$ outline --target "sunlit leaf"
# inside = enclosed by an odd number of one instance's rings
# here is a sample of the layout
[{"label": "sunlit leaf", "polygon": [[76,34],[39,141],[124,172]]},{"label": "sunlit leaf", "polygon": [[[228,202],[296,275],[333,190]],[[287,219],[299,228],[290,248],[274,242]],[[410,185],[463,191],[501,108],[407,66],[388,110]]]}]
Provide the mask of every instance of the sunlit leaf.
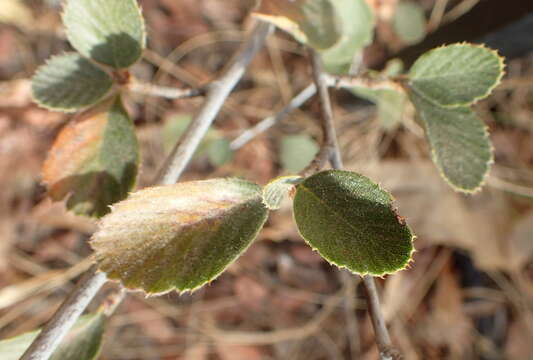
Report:
[{"label": "sunlit leaf", "polygon": [[425,127],[428,140],[431,147],[433,160],[440,170],[442,175],[456,190],[466,192],[474,192],[480,188],[489,170],[492,159],[492,150],[486,127],[471,109],[467,107],[461,107],[449,108],[436,106],[415,93],[411,93],[410,98],[415,106],[417,112]]},{"label": "sunlit leaf", "polygon": [[133,124],[122,104],[120,97],[116,97],[106,101],[74,118],[59,134],[49,152],[43,167],[43,180],[47,184],[49,195],[55,200],[60,200],[68,196],[67,207],[76,213],[99,217],[109,212],[109,205],[125,198],[135,183],[139,160],[138,145]]},{"label": "sunlit leaf", "polygon": [[68,111],[74,111],[80,108],[95,104],[105,96],[111,88],[113,81],[109,75],[86,59],[75,53],[65,53],[65,54],[53,57],[38,69],[32,79],[32,86],[33,98],[38,104],[51,110]]},{"label": "sunlit leaf", "polygon": [[67,0],[63,16],[63,21],[67,29],[67,36],[72,46],[83,55],[96,61],[117,68],[125,68],[130,66],[140,58],[145,45],[146,39],[144,21],[136,0]]},{"label": "sunlit leaf", "polygon": [[[97,358],[100,351],[105,324],[106,316],[102,313],[96,313],[83,316],[79,319],[53,354],[49,360],[92,360]],[[13,338],[0,341],[0,358],[3,360],[18,360],[38,335],[40,331],[34,331]]]},{"label": "sunlit leaf", "polygon": [[462,43],[441,47],[427,52],[416,61],[410,70],[408,86],[419,96],[437,105],[446,106],[463,106],[471,104],[489,95],[494,88],[498,85],[503,75],[503,60],[495,51],[476,45]]},{"label": "sunlit leaf", "polygon": [[405,44],[409,45],[418,43],[426,36],[426,23],[425,12],[422,6],[418,3],[410,1],[402,1],[397,6],[394,14],[393,23],[394,29],[396,33]]},{"label": "sunlit leaf", "polygon": [[322,52],[321,57],[327,71],[334,73],[347,73],[353,60],[354,56],[372,41],[374,27],[375,25],[374,15],[366,0],[336,0],[332,2],[340,17],[342,23],[340,39],[335,46]]},{"label": "sunlit leaf", "polygon": [[194,290],[213,280],[249,246],[266,220],[267,210],[262,202],[261,188],[253,183],[238,179],[212,179],[214,180],[186,182],[173,185],[149,188],[133,193],[125,200],[113,206],[113,211],[102,219],[99,230],[93,237],[91,242],[101,269],[112,279],[118,279],[129,289],[143,289],[147,294],[162,293],[176,289],[181,291]]},{"label": "sunlit leaf", "polygon": [[282,167],[292,173],[297,173],[304,169],[312,161],[319,150],[318,144],[308,135],[289,135],[283,137],[281,140],[280,158]]},{"label": "sunlit leaf", "polygon": [[276,210],[280,208],[283,201],[288,196],[291,189],[295,189],[295,185],[303,181],[303,177],[296,175],[291,175],[289,176],[285,176],[279,177],[271,181],[264,187],[263,192],[263,201],[267,207],[271,210]]},{"label": "sunlit leaf", "polygon": [[345,267],[356,274],[369,274],[378,276],[389,273],[393,273],[406,267],[411,258],[413,250],[413,234],[403,218],[399,216],[393,206],[393,200],[390,194],[383,190],[369,179],[363,176],[352,172],[336,170],[328,170],[313,175],[297,186],[294,202],[294,217],[301,235],[321,256],[331,263],[341,267]]},{"label": "sunlit leaf", "polygon": [[342,22],[333,4],[332,0],[297,0],[293,1],[283,0],[262,0],[259,9],[254,12],[255,16],[271,23],[288,32],[292,35],[299,41],[316,49],[327,49],[333,46],[339,41],[341,32]]}]

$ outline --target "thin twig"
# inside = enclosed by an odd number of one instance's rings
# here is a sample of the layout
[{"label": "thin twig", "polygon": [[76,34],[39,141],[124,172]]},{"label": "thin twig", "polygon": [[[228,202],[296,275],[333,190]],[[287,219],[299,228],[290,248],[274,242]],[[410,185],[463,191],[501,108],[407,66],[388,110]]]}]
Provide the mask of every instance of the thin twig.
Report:
[{"label": "thin twig", "polygon": [[[334,126],[331,102],[328,91],[328,76],[323,72],[321,60],[315,51],[311,50],[311,61],[314,80],[318,90],[324,139],[320,152],[327,153],[332,167],[336,169],[343,169],[341,154],[338,145]],[[381,309],[377,290],[372,276],[364,276],[363,280],[366,290],[366,297],[370,316],[372,320],[376,338],[376,343],[380,353],[380,360],[391,360],[400,359],[401,355],[393,348],[385,323]]]},{"label": "thin twig", "polygon": [[[160,175],[154,183],[158,184],[170,184],[175,183],[188,163],[204,135],[231,91],[242,76],[255,54],[260,50],[272,28],[269,24],[259,22],[250,36],[243,44],[227,71],[216,81],[209,86],[206,100],[202,108],[167,160]],[[76,288],[63,303],[23,355],[19,360],[47,360],[51,355],[91,300],[107,280],[106,274],[98,271],[94,264],[86,274],[80,280]],[[192,141],[187,137],[193,137]]]},{"label": "thin twig", "polygon": [[193,120],[167,159],[157,177],[156,183],[166,185],[175,183],[182,173],[189,162],[201,140],[218,114],[228,96],[238,82],[244,74],[248,66],[255,55],[263,46],[268,35],[273,29],[271,25],[261,21],[259,21],[252,33],[244,45],[239,51],[227,71],[218,79],[207,86],[207,94],[205,102],[200,111]]},{"label": "thin twig", "polygon": [[257,136],[281,121],[291,112],[301,106],[316,93],[316,87],[314,83],[309,85],[296,96],[279,112],[276,115],[268,117],[264,119],[252,127],[246,130],[230,143],[230,148],[235,151],[249,142]]},{"label": "thin twig", "polygon": [[67,333],[81,315],[89,303],[107,280],[106,274],[97,271],[97,267],[94,264],[84,275],[79,281],[77,286],[70,294],[36,338],[22,356],[20,360],[45,360],[49,358]]},{"label": "thin twig", "polygon": [[368,74],[346,75],[337,76],[325,74],[323,76],[327,84],[332,87],[341,88],[347,88],[362,87],[377,90],[394,90],[403,91],[398,79],[393,78],[388,78],[369,76]]},{"label": "thin twig", "polygon": [[205,95],[205,88],[178,88],[162,86],[134,81],[132,81],[128,86],[128,90],[134,93],[142,95],[166,98],[167,99],[182,99],[195,97]]}]

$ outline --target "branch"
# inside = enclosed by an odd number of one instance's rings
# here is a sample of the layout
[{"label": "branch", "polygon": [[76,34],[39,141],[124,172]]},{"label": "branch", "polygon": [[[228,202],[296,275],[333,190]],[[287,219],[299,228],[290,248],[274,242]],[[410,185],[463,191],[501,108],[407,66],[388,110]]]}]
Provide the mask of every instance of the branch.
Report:
[{"label": "branch", "polygon": [[49,358],[67,333],[81,315],[89,303],[107,280],[106,274],[97,271],[96,265],[93,265],[84,275],[80,280],[77,285],[36,338],[22,356],[19,360],[45,360]]},{"label": "branch", "polygon": [[279,112],[276,115],[268,117],[264,119],[251,128],[246,130],[230,143],[230,148],[235,151],[249,142],[254,138],[284,119],[289,113],[301,106],[316,93],[316,87],[314,83],[309,85],[296,96]]},{"label": "branch", "polygon": [[[207,97],[202,108],[167,159],[159,175],[154,183],[163,185],[176,183],[210,125],[218,113],[231,91],[241,78],[256,53],[262,48],[267,36],[273,30],[270,24],[259,22],[248,39],[243,44],[227,71],[217,80],[208,86]],[[53,316],[23,355],[19,360],[47,360],[52,354],[72,326],[82,313],[88,304],[107,280],[106,274],[97,271],[97,266],[93,265],[90,269],[80,280],[77,286]]]},{"label": "branch", "polygon": [[[318,89],[324,140],[322,147],[319,153],[327,154],[327,156],[321,155],[325,158],[328,158],[333,168],[338,169],[343,169],[342,160],[335,132],[331,103],[328,91],[328,82],[330,77],[323,72],[321,60],[315,51],[311,49],[311,61],[314,81]],[[392,344],[385,323],[381,310],[377,291],[373,276],[364,276],[363,278],[366,291],[368,308],[376,336],[376,341],[380,354],[380,360],[393,360],[402,358],[398,352],[392,348]]]},{"label": "branch", "polygon": [[268,35],[273,29],[271,25],[261,21],[259,21],[249,38],[245,42],[242,47],[236,55],[232,63],[225,73],[218,79],[207,86],[207,93],[205,103],[199,112],[193,120],[180,140],[176,145],[164,164],[156,179],[156,183],[166,185],[175,183],[182,173],[189,162],[199,144],[222,107],[225,101],[235,86],[244,74],[246,69],[255,55],[263,46]]},{"label": "branch", "polygon": [[185,89],[171,87],[161,86],[153,84],[144,83],[134,80],[128,84],[127,89],[132,92],[142,95],[149,96],[160,97],[168,99],[181,99],[194,97],[201,96],[205,94],[205,88],[183,88]]},{"label": "branch", "polygon": [[365,74],[360,74],[352,76],[348,75],[349,76],[344,75],[336,76],[328,74],[323,74],[325,80],[329,86],[339,88],[347,88],[362,87],[377,90],[382,90],[387,89],[401,91],[403,89],[399,82],[403,80],[401,77],[392,78],[374,77]]}]

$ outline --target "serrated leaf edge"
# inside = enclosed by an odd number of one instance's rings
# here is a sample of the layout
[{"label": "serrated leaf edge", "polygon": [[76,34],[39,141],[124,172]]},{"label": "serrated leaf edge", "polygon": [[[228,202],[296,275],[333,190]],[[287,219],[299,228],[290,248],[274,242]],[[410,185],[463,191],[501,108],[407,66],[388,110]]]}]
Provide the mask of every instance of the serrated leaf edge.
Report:
[{"label": "serrated leaf edge", "polygon": [[415,63],[428,56],[433,52],[441,49],[453,46],[459,46],[481,48],[486,50],[495,55],[498,60],[500,72],[493,85],[487,89],[485,93],[479,96],[475,97],[472,101],[464,103],[442,104],[434,100],[429,98],[424,94],[418,91],[410,86],[410,78],[409,71],[406,75],[408,80],[406,84],[408,91],[412,91],[434,105],[445,108],[453,108],[464,107],[475,104],[479,101],[488,97],[496,87],[500,85],[502,79],[505,74],[505,68],[506,66],[504,57],[500,56],[497,50],[488,47],[483,44],[476,44],[465,42],[460,42],[447,45],[442,45],[426,52],[419,57],[415,62]]},{"label": "serrated leaf edge", "polygon": [[111,84],[104,94],[99,98],[92,104],[79,107],[72,108],[60,107],[54,107],[47,105],[36,98],[34,92],[33,85],[32,83],[31,96],[33,101],[39,107],[47,110],[61,112],[69,114],[75,113],[80,111],[84,111],[109,98],[117,94],[113,90],[115,83],[112,78],[107,71],[100,66],[102,64],[96,63],[92,59],[88,59],[79,53],[75,51],[67,51],[60,54],[53,55],[47,59],[46,59],[44,63],[39,66],[32,77],[31,81],[33,82],[33,78],[46,66],[54,59],[69,55],[75,54],[88,61],[94,66],[105,73],[111,80]]},{"label": "serrated leaf edge", "polygon": [[[392,271],[385,271],[381,273],[367,272],[357,272],[350,269],[345,265],[340,265],[325,256],[304,237],[296,223],[295,214],[293,210],[293,220],[296,226],[298,233],[308,246],[314,251],[318,253],[320,257],[324,259],[329,264],[334,266],[340,269],[345,269],[353,274],[362,276],[369,275],[377,277],[394,274],[400,271],[407,269],[409,265],[413,260],[413,255],[416,251],[414,246],[414,242],[417,238],[409,225],[405,224],[411,234],[410,242],[412,246],[411,251],[408,258],[401,267],[396,270]],[[396,213],[396,209],[393,205],[395,200],[391,193],[384,189],[382,187],[378,182],[371,181],[376,185],[378,189],[386,193],[391,200],[390,207],[392,211]],[[328,171],[342,171],[340,170],[325,170]],[[297,185],[301,187],[301,184]],[[363,176],[365,175],[359,174]]]},{"label": "serrated leaf edge", "polygon": [[[70,31],[69,27],[65,24],[64,17],[66,13],[66,8],[69,2],[75,0],[66,0],[63,4],[60,15],[60,17],[65,28],[66,35],[69,42],[79,55],[89,60],[94,64],[100,65],[101,67],[118,70],[119,69],[125,69],[129,68],[138,62],[142,57],[142,53],[146,48],[147,38],[146,23],[143,15],[143,11],[142,7],[137,0],[128,0],[133,2],[138,13],[141,23],[142,38],[141,39],[141,55],[131,64],[127,66],[119,68],[103,63],[99,62],[92,58],[88,58],[81,54],[68,39],[69,37],[68,35]],[[117,1],[115,0],[108,0],[111,1]]]},{"label": "serrated leaf edge", "polygon": [[[123,284],[119,277],[111,277],[104,271],[100,269],[98,257],[96,253],[91,254],[91,258],[96,265],[98,273],[103,273],[107,276],[108,280],[121,285],[129,292],[140,292],[144,294],[146,298],[164,295],[173,292],[177,292],[179,295],[192,294],[206,285],[210,285],[214,281],[228,269],[228,267],[235,263],[248,249],[254,242],[267,220],[269,215],[269,209],[265,207],[265,215],[262,223],[254,234],[251,241],[249,243],[238,255],[210,280],[204,282],[196,287],[190,288],[179,289],[175,287],[165,291],[159,292],[148,292],[142,288],[138,287],[129,287]],[[98,220],[97,226],[98,230],[94,232],[89,240],[89,244],[91,244],[92,239],[96,236],[100,229],[100,225],[104,218],[112,213],[115,204],[109,206],[112,211]],[[263,204],[262,199],[262,192],[259,190],[256,196],[261,199],[261,204]],[[135,192],[133,191],[124,199],[119,202],[125,201]],[[152,187],[148,187],[141,189],[144,190],[158,186],[153,186]],[[253,198],[251,198],[246,201],[250,201]],[[241,180],[243,179],[235,178]],[[259,187],[259,185],[255,184]]]}]

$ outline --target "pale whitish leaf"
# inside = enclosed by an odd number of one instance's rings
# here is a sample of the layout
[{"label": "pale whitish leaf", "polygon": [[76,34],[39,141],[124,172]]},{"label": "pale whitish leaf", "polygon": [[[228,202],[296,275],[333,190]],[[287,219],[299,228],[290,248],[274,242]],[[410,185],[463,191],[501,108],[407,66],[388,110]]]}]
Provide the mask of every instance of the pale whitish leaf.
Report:
[{"label": "pale whitish leaf", "polygon": [[291,189],[294,189],[297,184],[304,180],[302,177],[297,175],[291,175],[289,176],[285,176],[279,177],[271,181],[264,187],[263,192],[263,201],[267,207],[271,210],[277,210],[280,208],[283,201],[290,193]]},{"label": "pale whitish leaf", "polygon": [[[50,360],[92,360],[97,358],[100,351],[105,324],[106,319],[104,313],[97,313],[83,316],[79,319],[52,355]],[[18,360],[38,335],[40,331],[35,331],[12,338],[0,341],[0,358],[3,360]]]},{"label": "pale whitish leaf", "polygon": [[503,60],[495,51],[476,45],[462,43],[442,47],[429,51],[420,57],[410,69],[408,87],[419,96],[440,106],[463,106],[471,104],[489,95],[492,90],[498,85],[503,75]]},{"label": "pale whitish leaf", "polygon": [[141,12],[136,0],[67,0],[63,16],[63,21],[67,29],[67,36],[73,47],[83,55],[101,63],[117,68],[125,68],[130,66],[140,58],[146,42],[145,27]]},{"label": "pale whitish leaf", "polygon": [[34,100],[40,105],[52,110],[67,111],[74,111],[80,108],[95,104],[107,94],[111,88],[113,83],[112,78],[102,70],[76,53],[67,53],[62,55],[53,57],[38,69],[32,80],[32,91]]},{"label": "pale whitish leaf", "polygon": [[401,121],[407,104],[407,97],[405,93],[398,90],[390,89],[374,89],[359,87],[350,89],[356,95],[373,102],[376,104],[378,111],[378,116],[384,128],[388,130],[395,128]]},{"label": "pale whitish leaf", "polygon": [[297,188],[294,200],[294,217],[301,235],[323,258],[340,267],[345,267],[356,274],[369,274],[379,276],[389,273],[393,273],[406,267],[411,258],[413,250],[413,234],[403,219],[395,212],[392,196],[368,178],[352,172],[336,170],[328,170],[316,174],[304,180]]},{"label": "pale whitish leaf", "polygon": [[420,4],[410,1],[400,2],[396,8],[394,15],[393,22],[394,29],[396,33],[405,44],[409,45],[418,43],[426,36],[426,23],[425,12]]},{"label": "pale whitish leaf", "polygon": [[100,217],[107,213],[110,205],[125,198],[135,183],[139,159],[138,144],[133,124],[122,104],[121,99],[117,96],[79,115],[63,128],[56,139],[43,166],[43,180],[47,185],[49,195],[55,200],[60,200],[68,196],[67,207],[78,214]]},{"label": "pale whitish leaf", "polygon": [[335,46],[320,53],[321,57],[327,71],[334,73],[347,73],[352,63],[354,56],[372,41],[373,33],[375,22],[374,15],[366,0],[337,0],[332,2],[340,17],[342,25],[340,39]]},{"label": "pale whitish leaf", "polygon": [[456,191],[473,192],[480,188],[489,170],[492,159],[492,150],[486,127],[473,111],[467,107],[459,107],[449,108],[436,106],[415,93],[410,93],[410,98],[416,108],[417,112],[425,127],[428,140],[431,147],[433,160],[440,170],[442,175]]},{"label": "pale whitish leaf", "polygon": [[133,193],[125,200],[113,206],[113,212],[101,219],[99,231],[92,237],[91,244],[96,254],[100,269],[112,279],[120,280],[127,288],[144,290],[147,294],[162,293],[176,289],[181,291],[194,290],[213,280],[249,246],[266,220],[267,210],[262,202],[261,188],[255,184],[239,179],[212,179],[214,180],[186,182],[173,185],[149,188]]},{"label": "pale whitish leaf", "polygon": [[220,166],[232,160],[233,155],[233,151],[231,149],[229,140],[223,137],[220,137],[210,142],[209,146],[207,150],[208,158],[211,164],[215,166]]},{"label": "pale whitish leaf", "polygon": [[259,9],[254,12],[254,16],[266,21],[270,22],[294,36],[297,40],[316,49],[327,49],[339,42],[342,24],[342,21],[331,0],[297,0],[293,1],[281,0],[262,0]]},{"label": "pale whitish leaf", "polygon": [[282,167],[290,172],[297,173],[304,169],[312,161],[319,150],[317,143],[308,135],[290,135],[282,137],[281,141],[281,147],[280,154]]}]

